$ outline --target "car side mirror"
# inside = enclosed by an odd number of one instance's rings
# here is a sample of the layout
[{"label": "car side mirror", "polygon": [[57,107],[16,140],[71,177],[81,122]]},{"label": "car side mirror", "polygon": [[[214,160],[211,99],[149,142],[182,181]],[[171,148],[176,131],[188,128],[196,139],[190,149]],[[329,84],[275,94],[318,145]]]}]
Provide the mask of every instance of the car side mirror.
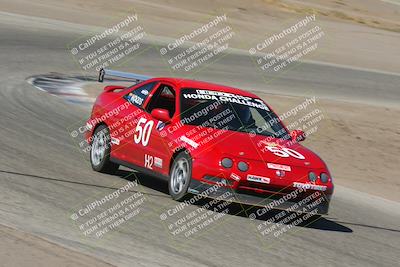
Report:
[{"label": "car side mirror", "polygon": [[151,111],[152,118],[153,116],[156,119],[165,123],[168,123],[171,119],[170,114],[169,116],[169,111],[165,109],[156,108]]},{"label": "car side mirror", "polygon": [[305,133],[301,130],[292,130],[294,131],[290,132],[291,137],[293,141],[300,142],[305,140],[306,138]]}]

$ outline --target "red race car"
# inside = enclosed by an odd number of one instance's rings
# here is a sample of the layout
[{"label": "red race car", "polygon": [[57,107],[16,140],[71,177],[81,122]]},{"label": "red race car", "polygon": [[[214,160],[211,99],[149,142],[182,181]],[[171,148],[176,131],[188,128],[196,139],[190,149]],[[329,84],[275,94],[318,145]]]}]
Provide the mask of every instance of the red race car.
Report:
[{"label": "red race car", "polygon": [[189,193],[217,199],[228,192],[234,196],[234,201],[245,204],[266,207],[270,209],[284,209],[303,213],[327,214],[333,190],[332,178],[325,163],[316,154],[299,144],[305,138],[305,134],[300,130],[289,132],[271,108],[257,96],[249,92],[225,86],[192,80],[172,78],[154,78],[118,71],[101,69],[99,77],[101,83],[106,75],[137,81],[132,87],[107,86],[95,101],[90,118],[87,122],[86,140],[90,145],[90,161],[93,169],[100,172],[113,173],[122,165],[168,181],[169,192],[174,200],[183,200]]}]

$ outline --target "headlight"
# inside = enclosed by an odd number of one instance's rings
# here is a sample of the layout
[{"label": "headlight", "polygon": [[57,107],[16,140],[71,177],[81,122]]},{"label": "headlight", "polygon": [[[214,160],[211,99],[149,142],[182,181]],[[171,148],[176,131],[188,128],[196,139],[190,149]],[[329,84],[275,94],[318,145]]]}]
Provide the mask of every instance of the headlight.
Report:
[{"label": "headlight", "polygon": [[322,183],[327,183],[329,180],[329,176],[325,173],[321,173],[320,175],[320,179]]},{"label": "headlight", "polygon": [[309,181],[314,182],[317,180],[317,175],[313,172],[309,172],[308,179],[309,177]]},{"label": "headlight", "polygon": [[233,165],[233,161],[229,158],[223,158],[221,161],[221,165],[225,168],[231,168]]},{"label": "headlight", "polygon": [[238,163],[238,169],[243,172],[247,171],[249,166],[248,165],[247,163],[241,161],[241,162]]}]

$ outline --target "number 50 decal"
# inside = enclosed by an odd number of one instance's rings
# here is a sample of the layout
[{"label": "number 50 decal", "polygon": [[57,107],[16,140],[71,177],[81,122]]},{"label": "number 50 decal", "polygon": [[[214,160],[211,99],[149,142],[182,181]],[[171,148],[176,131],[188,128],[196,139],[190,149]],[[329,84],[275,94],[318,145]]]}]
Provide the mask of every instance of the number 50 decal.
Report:
[{"label": "number 50 decal", "polygon": [[[140,118],[136,127],[134,137],[134,141],[137,145],[138,144],[141,142],[143,146],[147,146],[149,141],[150,136],[154,123],[154,121],[147,121],[147,119],[142,117],[143,118]],[[144,124],[144,126],[141,125]]]},{"label": "number 50 decal", "polygon": [[266,148],[271,152],[276,155],[280,157],[287,157],[291,156],[298,159],[304,160],[305,158],[303,155],[296,151],[292,149],[283,147],[282,148],[278,147],[268,146]]}]

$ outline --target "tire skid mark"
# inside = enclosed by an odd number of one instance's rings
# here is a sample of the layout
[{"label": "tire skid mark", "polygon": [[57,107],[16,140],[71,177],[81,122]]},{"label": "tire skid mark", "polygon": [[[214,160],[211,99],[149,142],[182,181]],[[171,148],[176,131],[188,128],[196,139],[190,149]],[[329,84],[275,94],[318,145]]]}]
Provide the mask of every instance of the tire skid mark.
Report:
[{"label": "tire skid mark", "polygon": [[[95,97],[90,96],[84,89],[88,84],[93,84],[98,82],[98,77],[96,76],[68,75],[54,72],[47,74],[42,74],[31,76],[25,79],[27,82],[36,88],[40,90],[61,98],[68,103],[77,104],[88,106],[91,106],[95,100]],[[127,82],[132,83],[132,80],[128,79],[123,79],[105,78],[104,80],[105,86],[107,82]]]},{"label": "tire skid mark", "polygon": [[90,105],[94,102],[94,98],[90,97],[83,89],[84,85],[91,82],[95,82],[97,78],[88,76],[72,75],[68,75],[57,73],[50,73],[48,74],[36,75],[28,77],[26,80],[31,85],[40,90],[61,98],[65,101],[71,103],[85,105]]}]

